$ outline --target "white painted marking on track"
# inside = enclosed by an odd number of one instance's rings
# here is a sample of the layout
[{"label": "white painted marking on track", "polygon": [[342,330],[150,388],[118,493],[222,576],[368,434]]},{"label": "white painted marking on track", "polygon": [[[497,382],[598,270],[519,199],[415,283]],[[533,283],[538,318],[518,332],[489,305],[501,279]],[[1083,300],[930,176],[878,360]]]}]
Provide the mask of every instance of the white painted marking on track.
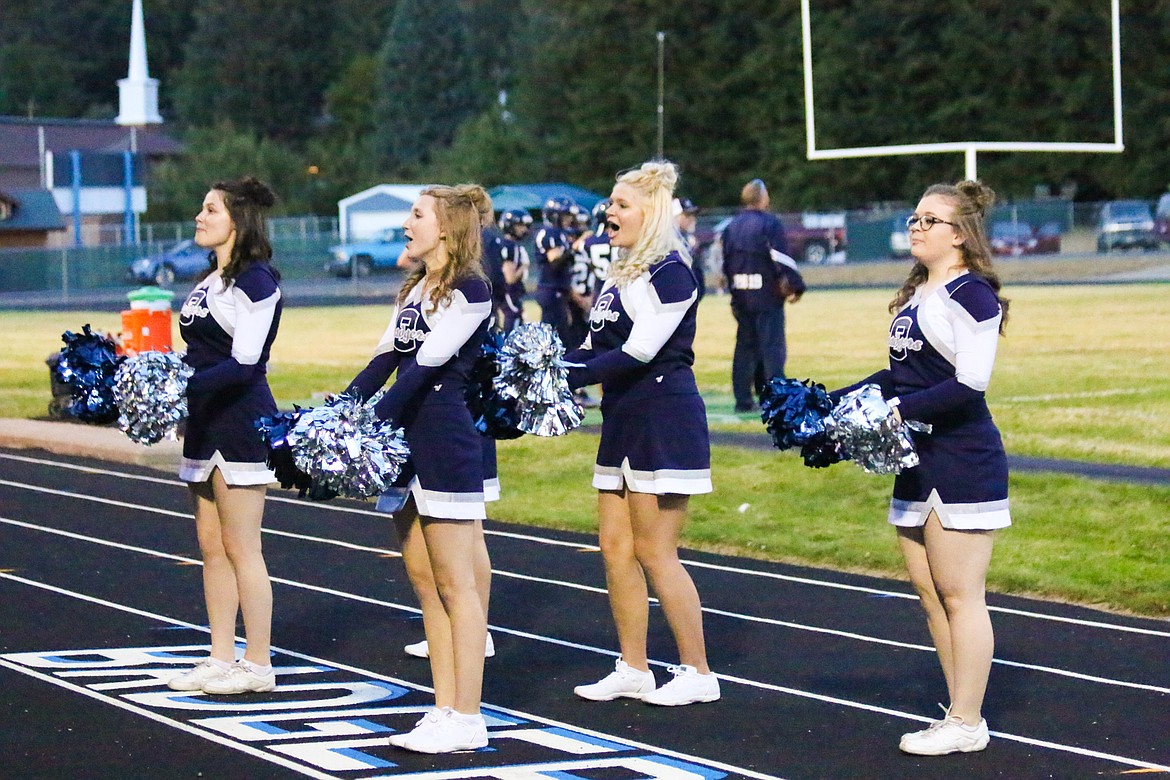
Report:
[{"label": "white painted marking on track", "polygon": [[[508,708],[485,703],[491,710],[552,726],[564,728],[602,740],[606,740],[639,749],[762,780],[782,780],[777,777],[702,757],[695,756],[640,742],[616,735],[594,731],[577,725],[546,718]],[[185,621],[15,575],[0,572],[0,578],[16,582],[105,607],[148,618],[175,626],[209,633],[208,629]],[[274,646],[272,650],[312,663],[432,693],[432,688],[349,665]],[[0,664],[15,671],[40,677],[41,673],[33,673],[25,667],[18,667],[0,657]],[[325,780],[335,780],[335,776],[300,769],[299,764],[290,767]],[[87,691],[75,687],[61,679],[49,677],[46,681],[74,690]],[[140,711],[146,716],[169,725],[176,723],[148,711]],[[235,748],[241,743],[218,739],[212,739]],[[86,694],[105,702],[110,700],[92,691]],[[207,737],[205,732],[190,727],[182,729]],[[270,755],[248,750],[246,751],[269,760]],[[134,705],[126,705],[125,709],[140,712]],[[5,521],[13,522],[6,518],[0,518]]]},{"label": "white painted marking on track", "polygon": [[[684,559],[683,564],[688,567],[705,569],[754,577],[760,577],[809,586],[864,593],[881,597],[917,600],[917,596],[910,593],[848,584],[746,568]],[[1143,628],[1102,621],[1089,620],[990,605],[989,611],[1031,619],[1064,623],[1085,627],[1170,638],[1170,631]],[[0,458],[39,465],[43,465],[120,478],[184,487],[186,483],[175,480],[83,466],[44,459],[0,453]],[[309,503],[304,500],[270,495],[269,500],[312,507],[316,509],[380,517],[387,517],[384,513],[324,503]],[[593,550],[599,549],[561,540],[549,539],[534,535],[491,530],[485,530],[485,534],[518,539],[543,544]],[[590,590],[596,589],[550,580],[537,580]],[[0,484],[31,488],[35,486],[0,481]],[[492,570],[502,576],[525,577],[507,572]],[[381,553],[397,555],[396,551],[387,550]],[[336,543],[332,540],[321,539],[321,543]]]},{"label": "white painted marking on track", "polygon": [[[847,639],[933,653],[935,648],[834,629],[703,607],[702,611],[739,620],[834,636]],[[135,546],[78,533],[4,517],[0,517],[1,523],[46,533],[193,565],[203,565],[200,560],[152,549]],[[993,659],[993,663],[1100,684],[1170,694],[1170,687],[1166,687],[1093,676],[1052,667]],[[354,601],[420,614],[421,610],[413,606],[386,601],[349,592],[275,576],[269,576],[272,582]],[[580,644],[546,636],[493,625],[488,627],[493,631],[615,657],[619,654],[603,648]],[[160,511],[146,506],[125,505],[149,512]],[[671,664],[660,661],[650,661],[655,665],[666,667]],[[519,575],[511,575],[521,579],[538,579]],[[586,586],[574,586],[575,589],[586,590]],[[0,485],[12,484],[0,479]],[[606,591],[599,589],[587,589],[602,593]],[[75,493],[76,498],[88,498]],[[728,680],[739,680],[728,676]],[[327,543],[331,540],[318,540]]]}]

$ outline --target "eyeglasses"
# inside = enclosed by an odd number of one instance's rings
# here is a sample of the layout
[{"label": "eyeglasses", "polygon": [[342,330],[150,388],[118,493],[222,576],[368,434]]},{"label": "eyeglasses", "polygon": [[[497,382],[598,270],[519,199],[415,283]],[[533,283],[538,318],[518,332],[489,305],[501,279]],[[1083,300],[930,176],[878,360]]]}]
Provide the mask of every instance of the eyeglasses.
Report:
[{"label": "eyeglasses", "polygon": [[929,231],[935,224],[945,224],[953,226],[953,222],[946,221],[930,215],[923,216],[911,215],[906,220],[906,225],[908,230],[913,230],[916,226],[920,226],[923,232]]}]

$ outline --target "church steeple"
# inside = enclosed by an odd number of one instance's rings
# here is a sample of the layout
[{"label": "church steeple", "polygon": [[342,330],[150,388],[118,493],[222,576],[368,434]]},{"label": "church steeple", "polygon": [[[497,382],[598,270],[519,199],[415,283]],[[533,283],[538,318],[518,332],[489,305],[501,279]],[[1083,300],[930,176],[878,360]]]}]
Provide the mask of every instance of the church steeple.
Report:
[{"label": "church steeple", "polygon": [[148,74],[145,33],[141,0],[134,0],[133,4],[128,76],[118,81],[119,91],[120,112],[115,121],[121,125],[138,126],[163,123],[158,111],[158,80],[150,78]]}]

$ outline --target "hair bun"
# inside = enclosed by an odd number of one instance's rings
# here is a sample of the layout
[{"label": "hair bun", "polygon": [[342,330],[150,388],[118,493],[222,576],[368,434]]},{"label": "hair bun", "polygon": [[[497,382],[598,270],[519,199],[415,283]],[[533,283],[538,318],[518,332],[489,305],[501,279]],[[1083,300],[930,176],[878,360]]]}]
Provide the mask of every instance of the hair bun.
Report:
[{"label": "hair bun", "polygon": [[644,162],[639,169],[649,183],[673,192],[677,184],[679,176],[677,166],[669,161],[661,160]]},{"label": "hair bun", "polygon": [[994,191],[988,186],[977,180],[962,180],[954,186],[976,207],[981,215],[986,215],[994,203],[996,198]]},{"label": "hair bun", "polygon": [[276,198],[274,193],[268,186],[253,176],[245,176],[240,181],[241,192],[247,200],[263,208],[269,208],[274,205]]}]

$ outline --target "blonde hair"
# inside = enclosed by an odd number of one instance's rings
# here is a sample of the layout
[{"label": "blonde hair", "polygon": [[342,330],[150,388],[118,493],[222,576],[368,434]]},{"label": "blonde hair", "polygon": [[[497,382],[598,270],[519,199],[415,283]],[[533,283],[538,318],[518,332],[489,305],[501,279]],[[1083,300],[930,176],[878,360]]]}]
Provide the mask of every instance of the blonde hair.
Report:
[{"label": "blonde hair", "polygon": [[[426,188],[420,194],[434,198],[437,218],[448,262],[440,271],[438,282],[430,292],[431,304],[437,306],[449,300],[456,285],[465,278],[476,277],[486,279],[482,264],[482,227],[492,214],[491,198],[479,184],[463,184],[451,186],[439,185]],[[411,273],[403,283],[397,300],[400,305],[409,293],[426,276],[426,268],[424,264]]]},{"label": "blonde hair", "polygon": [[643,221],[641,233],[633,246],[619,253],[619,259],[610,267],[609,276],[617,286],[625,286],[642,275],[649,267],[673,251],[679,253],[687,265],[691,264],[690,254],[675,223],[672,210],[674,189],[678,180],[678,169],[674,164],[664,160],[646,162],[638,167],[619,174],[615,182],[631,187],[643,197]]}]

